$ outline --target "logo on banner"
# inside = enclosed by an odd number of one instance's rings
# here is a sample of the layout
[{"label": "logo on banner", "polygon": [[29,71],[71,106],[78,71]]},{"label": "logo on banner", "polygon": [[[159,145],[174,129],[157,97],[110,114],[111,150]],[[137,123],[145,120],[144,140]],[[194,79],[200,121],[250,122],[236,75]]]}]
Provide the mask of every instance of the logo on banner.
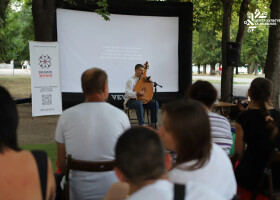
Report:
[{"label": "logo on banner", "polygon": [[39,64],[42,69],[46,68],[47,70],[51,65],[51,59],[49,55],[44,55],[46,56],[42,55],[39,57],[40,64],[39,62]]},{"label": "logo on banner", "polygon": [[41,55],[39,58],[39,66],[41,67],[42,71],[39,71],[39,77],[42,78],[51,78],[52,76],[52,71],[48,69],[52,66],[51,59],[52,58],[48,55]]}]

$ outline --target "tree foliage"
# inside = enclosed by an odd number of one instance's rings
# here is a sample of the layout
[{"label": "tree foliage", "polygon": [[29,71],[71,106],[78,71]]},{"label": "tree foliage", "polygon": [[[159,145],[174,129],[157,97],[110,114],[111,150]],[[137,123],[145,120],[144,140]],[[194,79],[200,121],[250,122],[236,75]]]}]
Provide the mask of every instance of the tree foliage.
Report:
[{"label": "tree foliage", "polygon": [[107,9],[108,9],[108,5],[107,0],[56,0],[56,6],[58,7],[65,4],[77,5],[78,4],[95,4],[99,7],[96,9],[92,11],[94,11],[101,16],[107,21],[111,19],[109,18],[110,14]]},{"label": "tree foliage", "polygon": [[[193,0],[194,6],[194,23],[193,46],[193,61],[196,65],[201,64],[201,65],[208,64],[212,62],[221,63],[222,58],[221,57],[222,19],[223,10],[222,8],[222,0],[214,0],[210,1],[206,0]],[[254,12],[257,8],[262,12],[269,12],[269,2],[266,0],[235,0],[232,5],[231,19],[229,33],[229,41],[234,41],[242,43],[244,42],[244,46],[242,46],[242,65],[247,64],[257,63],[262,66],[264,62],[267,48],[268,27],[258,27],[256,31],[250,33],[246,32],[247,25],[243,22],[247,20],[247,11]],[[260,45],[264,48],[259,48]],[[255,44],[257,39],[257,45]],[[243,10],[243,13],[240,11]]]},{"label": "tree foliage", "polygon": [[[2,50],[0,53],[0,62],[12,60],[19,60],[17,61],[25,60],[29,60],[29,51],[28,40],[34,40],[33,23],[31,11],[31,6],[22,1],[12,0],[6,12],[6,21],[5,25],[0,30],[1,32]],[[22,6],[20,6],[19,10],[15,10],[15,4],[18,2],[22,3]]]},{"label": "tree foliage", "polygon": [[[194,28],[193,51],[193,62],[197,65],[205,65],[209,64],[213,66],[214,65],[221,62],[221,43],[222,27],[221,22],[222,12],[221,7],[220,9],[221,3],[218,1],[199,1],[195,0],[191,2],[195,3],[194,4]],[[212,72],[213,69],[209,71]]]}]

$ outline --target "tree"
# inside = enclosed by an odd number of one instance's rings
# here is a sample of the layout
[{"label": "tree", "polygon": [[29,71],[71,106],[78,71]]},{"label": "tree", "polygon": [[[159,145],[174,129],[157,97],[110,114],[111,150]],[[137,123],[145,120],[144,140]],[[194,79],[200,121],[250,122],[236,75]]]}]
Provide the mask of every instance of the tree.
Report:
[{"label": "tree", "polygon": [[[264,26],[259,26],[257,29],[252,32],[246,33],[242,50],[242,59],[244,63],[248,64],[248,73],[252,73],[252,68],[255,67],[261,66],[263,68],[265,64],[267,50],[268,38],[268,28]],[[256,69],[255,72],[257,72]]]},{"label": "tree", "polygon": [[209,64],[211,68],[210,71],[211,76],[215,70],[215,65],[221,61],[221,40],[218,35],[218,33],[214,30],[206,30],[206,28],[205,28],[199,32],[195,31],[194,34],[194,39],[193,43],[194,49],[194,53],[193,57],[194,61],[197,65],[203,64],[203,73],[206,73],[206,65]]},{"label": "tree", "polygon": [[240,42],[242,45],[246,29],[246,24],[243,22],[247,20],[247,15],[249,8],[249,3],[252,1],[250,0],[243,0],[240,7],[239,16],[239,25],[238,32],[236,38],[236,42]]},{"label": "tree", "polygon": [[[208,32],[202,32],[194,31],[193,47],[194,51],[193,56],[193,63],[195,63],[198,67],[200,71],[200,65],[203,65],[203,69],[202,73],[205,74],[206,74],[206,65],[209,64],[210,58],[208,58],[209,54],[211,54],[212,53],[207,51],[209,51],[209,46],[211,46],[211,44],[208,46],[206,45],[207,41],[207,36],[210,36],[206,33]],[[199,72],[198,72],[199,74],[201,73]]]},{"label": "tree", "polygon": [[[247,15],[249,8],[249,2],[250,4],[251,0],[243,0],[240,7],[239,16],[239,25],[238,32],[236,38],[236,42],[239,42],[241,45],[241,49],[242,47],[243,41],[246,29],[246,26],[244,22],[245,21],[247,20]],[[238,74],[238,67],[240,66],[236,66],[236,74]]]},{"label": "tree", "polygon": [[34,23],[35,40],[38,41],[53,41],[53,32],[55,12],[56,10],[55,4],[55,0],[33,0],[32,3],[32,11]]},{"label": "tree", "polygon": [[0,27],[1,29],[1,24],[3,24],[5,20],[6,11],[10,2],[10,0],[0,0]]},{"label": "tree", "polygon": [[223,17],[222,46],[222,71],[221,90],[221,97],[222,101],[229,102],[231,101],[231,91],[232,83],[233,71],[232,66],[227,66],[226,53],[226,48],[227,44],[230,40],[230,32],[231,16],[232,10],[233,0],[222,0],[223,6]]},{"label": "tree", "polygon": [[206,73],[206,64],[210,64],[211,67],[210,74],[212,74],[215,68],[216,63],[221,62],[221,20],[220,20],[222,13],[220,8],[222,3],[219,1],[209,1],[211,0],[200,1],[194,0],[194,27],[195,30],[193,34],[193,62],[200,67],[200,65],[203,65],[203,73]]},{"label": "tree", "polygon": [[[230,32],[231,16],[232,10],[233,0],[222,0],[223,4],[223,27],[222,48],[222,63],[223,67],[221,85],[221,97],[222,101],[227,101],[227,102],[231,101],[232,94],[232,90],[233,70],[233,66],[227,66],[227,55],[226,48],[227,42],[230,42]],[[251,0],[242,0],[239,11],[239,23],[238,30],[236,38],[236,42],[238,42],[242,45],[246,28],[246,26],[244,22],[247,18],[247,14]]]},{"label": "tree", "polygon": [[199,33],[196,31],[194,31],[193,36],[193,63],[197,65],[198,67],[198,72],[196,73],[200,74],[200,66],[202,63],[202,57],[200,53],[201,52],[200,48],[198,35]]},{"label": "tree", "polygon": [[271,13],[270,18],[272,20],[278,20],[278,24],[277,22],[276,25],[271,25],[269,30],[268,49],[265,67],[265,77],[271,80],[273,84],[273,94],[272,98],[273,102],[276,107],[279,107],[279,98],[280,90],[279,92],[280,78],[280,26],[279,22],[280,18],[280,1],[278,0],[272,0],[272,2],[270,6]]},{"label": "tree", "polygon": [[32,0],[32,11],[33,15],[34,23],[35,41],[52,41],[55,39],[54,36],[55,35],[54,30],[54,20],[56,9],[57,6],[66,4],[67,5],[71,5],[84,4],[82,5],[91,4],[96,4],[98,7],[95,11],[102,16],[105,20],[109,20],[107,8],[108,7],[107,2],[106,0],[52,0]]},{"label": "tree", "polygon": [[0,0],[0,55],[5,52],[4,46],[5,46],[3,39],[3,34],[1,30],[1,29],[5,24],[5,19],[6,11],[10,2],[10,0]]},{"label": "tree", "polygon": [[[29,60],[29,51],[28,40],[34,40],[33,24],[32,21],[31,6],[21,1],[15,0],[11,0],[11,5],[7,8],[6,15],[6,22],[5,26],[1,28],[2,42],[4,45],[2,48],[3,51],[0,52],[0,61],[15,60],[19,61],[24,60]],[[20,3],[17,9],[15,9],[15,3]]]},{"label": "tree", "polygon": [[[253,72],[253,68],[255,68],[255,74],[257,74],[259,68],[265,69],[264,68],[266,58],[268,41],[268,27],[264,25],[258,25],[256,29],[253,31],[248,30],[245,35],[244,44],[242,50],[242,59],[244,63],[248,64],[248,73],[252,73]],[[263,14],[264,13],[269,13],[269,2],[264,0],[262,1],[256,0],[252,0],[249,9],[250,13],[255,13],[258,9],[262,16]]]}]

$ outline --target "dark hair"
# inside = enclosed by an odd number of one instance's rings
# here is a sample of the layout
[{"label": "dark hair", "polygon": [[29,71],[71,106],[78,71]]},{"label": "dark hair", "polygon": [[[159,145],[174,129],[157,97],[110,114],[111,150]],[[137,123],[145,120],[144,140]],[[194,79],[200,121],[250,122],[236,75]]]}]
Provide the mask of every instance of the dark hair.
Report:
[{"label": "dark hair", "polygon": [[18,119],[18,115],[15,102],[14,101],[9,93],[6,89],[1,86],[0,87],[0,153],[3,153],[5,147],[8,147],[12,149],[17,151],[19,150],[17,142],[17,133]]},{"label": "dark hair", "polygon": [[186,96],[192,99],[197,100],[201,102],[210,108],[216,100],[217,98],[217,91],[212,84],[207,81],[198,80],[198,81],[191,85],[187,91],[187,92]]},{"label": "dark hair", "polygon": [[92,68],[87,70],[82,74],[82,75],[81,79],[83,92],[85,95],[97,93],[101,93],[104,89],[104,86],[107,81],[107,75],[105,71],[101,69],[97,68]]},{"label": "dark hair", "polygon": [[[266,103],[270,103],[272,91],[272,85],[271,81],[265,78],[258,77],[260,78],[255,78],[251,83],[249,90],[250,90],[250,97],[253,101],[257,103],[259,107],[262,114],[263,114],[264,118],[270,115],[269,111],[266,108],[265,102]],[[267,122],[266,120],[265,128],[269,135],[273,137],[273,132],[274,134],[275,130],[277,127],[276,123],[274,121],[268,120]]]},{"label": "dark hair", "polygon": [[176,165],[193,160],[197,161],[193,165],[188,167],[187,170],[194,170],[200,168],[209,160],[210,156],[211,147],[212,147],[211,143],[210,124],[208,115],[206,111],[203,107],[201,103],[191,100],[185,101],[178,101],[167,104],[163,107],[163,112],[165,115],[166,119],[164,127],[174,138],[175,142],[176,153],[177,153]]},{"label": "dark hair", "polygon": [[140,68],[146,68],[141,64],[136,64],[135,66],[135,70],[139,69]]},{"label": "dark hair", "polygon": [[164,149],[162,144],[157,134],[152,130],[147,128],[141,127],[135,127],[129,129],[123,134],[120,136],[115,147],[116,161],[117,166],[129,181],[135,184],[140,184],[144,181],[157,179],[165,173],[165,168]]},{"label": "dark hair", "polygon": [[269,103],[272,92],[272,85],[271,81],[265,78],[262,78],[258,77],[260,78],[255,78],[251,83],[249,90],[250,90],[250,98],[256,102],[259,105],[260,109],[264,116],[270,115],[266,108],[265,105],[265,103]]}]

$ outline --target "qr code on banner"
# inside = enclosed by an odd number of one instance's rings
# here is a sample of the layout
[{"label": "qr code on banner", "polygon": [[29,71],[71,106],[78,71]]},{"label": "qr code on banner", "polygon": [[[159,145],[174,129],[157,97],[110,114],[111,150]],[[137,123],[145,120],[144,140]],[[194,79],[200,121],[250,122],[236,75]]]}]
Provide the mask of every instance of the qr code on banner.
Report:
[{"label": "qr code on banner", "polygon": [[42,105],[51,105],[52,103],[52,95],[50,94],[43,94],[42,97]]}]

